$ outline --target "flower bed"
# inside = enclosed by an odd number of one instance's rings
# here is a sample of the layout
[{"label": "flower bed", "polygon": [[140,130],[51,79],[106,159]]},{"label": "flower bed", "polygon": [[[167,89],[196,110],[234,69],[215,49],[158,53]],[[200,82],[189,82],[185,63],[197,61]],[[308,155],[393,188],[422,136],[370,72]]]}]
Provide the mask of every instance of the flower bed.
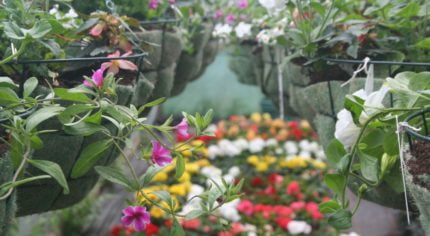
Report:
[{"label": "flower bed", "polygon": [[[318,204],[330,200],[327,189],[321,185],[323,175],[327,170],[322,149],[308,123],[304,121],[293,121],[287,122],[277,119],[273,119],[268,115],[253,114],[249,119],[242,116],[233,116],[226,120],[222,120],[208,128],[215,133],[215,137],[203,136],[189,144],[184,145],[182,155],[187,158],[185,173],[179,180],[174,180],[174,165],[169,165],[155,176],[151,186],[143,189],[143,192],[162,205],[166,203],[152,193],[163,189],[172,195],[179,215],[191,216],[200,208],[201,199],[193,197],[201,194],[206,187],[223,188],[223,181],[243,185],[242,197],[219,207],[214,216],[203,216],[188,221],[185,217],[180,221],[187,235],[261,235],[268,232],[277,235],[288,233],[290,235],[306,234],[317,235],[330,235],[336,233],[326,223],[324,215],[319,209]],[[147,235],[163,235],[168,232],[172,222],[161,209],[154,205],[149,208],[152,222],[146,229]],[[119,226],[112,229],[113,236],[121,233],[133,234],[129,229]],[[181,203],[186,199],[191,200],[185,206]],[[146,201],[142,196],[136,194],[136,198]],[[225,199],[219,197],[216,201],[222,203]]]}]

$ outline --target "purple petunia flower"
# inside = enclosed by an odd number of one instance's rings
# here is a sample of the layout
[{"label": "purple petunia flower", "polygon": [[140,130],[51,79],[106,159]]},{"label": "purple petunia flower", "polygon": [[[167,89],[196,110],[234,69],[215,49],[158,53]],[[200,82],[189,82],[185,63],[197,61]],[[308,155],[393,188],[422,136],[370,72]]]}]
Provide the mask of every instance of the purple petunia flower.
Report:
[{"label": "purple petunia flower", "polygon": [[147,211],[145,207],[137,206],[130,206],[122,210],[123,216],[121,219],[122,224],[127,227],[134,223],[134,229],[139,232],[140,232],[144,231],[146,227],[150,222],[150,213],[148,212]]},{"label": "purple petunia flower", "polygon": [[230,14],[228,15],[227,15],[225,19],[227,24],[232,25],[233,25],[236,19],[236,17],[234,15]]},{"label": "purple petunia flower", "polygon": [[[103,86],[104,76],[105,75],[103,75],[106,68],[104,68],[103,66],[97,70],[93,73],[92,78],[93,82],[95,83],[98,88],[99,86],[99,88]],[[84,80],[83,84],[88,87],[93,87],[93,84],[86,80]]]},{"label": "purple petunia flower", "polygon": [[153,141],[151,142],[153,147],[152,156],[151,158],[154,163],[161,167],[171,163],[172,161],[170,150],[164,147],[157,141]]},{"label": "purple petunia flower", "polygon": [[238,0],[237,4],[238,8],[242,9],[246,9],[248,6],[248,0]]},{"label": "purple petunia flower", "polygon": [[158,5],[159,1],[157,0],[150,0],[149,3],[149,8],[153,10],[157,9],[158,7]]}]

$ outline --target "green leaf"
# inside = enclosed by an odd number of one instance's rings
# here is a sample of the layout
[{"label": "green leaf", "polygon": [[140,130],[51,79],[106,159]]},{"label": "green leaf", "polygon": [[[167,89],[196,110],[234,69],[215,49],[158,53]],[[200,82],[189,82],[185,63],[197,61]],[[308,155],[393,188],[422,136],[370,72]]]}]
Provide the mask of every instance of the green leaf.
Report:
[{"label": "green leaf", "polygon": [[342,174],[346,174],[350,171],[349,170],[350,163],[352,159],[350,154],[345,154],[337,164],[336,167],[337,171]]},{"label": "green leaf", "polygon": [[61,48],[59,44],[54,40],[53,39],[43,40],[38,39],[37,41],[52,52],[52,54],[53,54],[58,57],[61,55]]},{"label": "green leaf", "polygon": [[176,160],[176,164],[175,177],[177,179],[181,178],[185,171],[185,162],[184,157],[180,154],[178,154],[178,156]]},{"label": "green leaf", "polygon": [[188,220],[194,219],[199,217],[203,215],[205,212],[201,210],[192,210],[191,212],[187,213],[185,219]]},{"label": "green leaf", "polygon": [[174,218],[174,222],[171,230],[169,235],[172,236],[185,236],[185,233],[182,227],[176,219],[177,218]]},{"label": "green leaf", "polygon": [[24,33],[29,34],[32,38],[36,39],[44,37],[46,34],[50,32],[52,28],[50,24],[47,20],[40,20],[35,23],[35,25],[29,30],[23,30]]},{"label": "green leaf", "polygon": [[73,121],[73,117],[84,112],[87,112],[93,109],[94,109],[94,107],[90,105],[84,104],[75,104],[77,105],[72,105],[67,107],[64,111],[59,114],[58,118],[63,124],[67,124]]},{"label": "green leaf", "polygon": [[420,10],[420,5],[416,2],[411,1],[407,6],[403,8],[398,12],[397,12],[396,16],[400,18],[408,18],[412,17],[417,16]]},{"label": "green leaf", "polygon": [[379,171],[380,170],[378,158],[375,157],[367,154],[359,150],[358,149],[357,155],[358,153],[359,161],[360,159],[361,172],[364,178],[366,178],[366,179],[374,182],[378,181]]},{"label": "green leaf", "polygon": [[48,179],[53,178],[49,175],[41,175],[39,176],[31,177],[23,179],[13,182],[9,182],[5,183],[0,186],[0,195],[2,195],[10,189],[24,184],[38,180],[44,179]]},{"label": "green leaf", "polygon": [[37,78],[33,77],[29,78],[31,79],[26,80],[24,84],[24,88],[23,93],[24,97],[27,97],[31,95],[31,94],[36,88],[38,84],[38,82]]},{"label": "green leaf", "polygon": [[27,161],[33,166],[39,169],[53,177],[63,188],[63,193],[68,195],[70,191],[68,186],[67,181],[61,168],[58,164],[51,161],[31,159]]},{"label": "green leaf", "polygon": [[76,33],[80,33],[90,28],[95,25],[95,24],[99,22],[99,18],[91,18],[89,19],[82,24],[76,31]]},{"label": "green leaf", "polygon": [[345,97],[344,108],[351,112],[353,119],[355,124],[359,124],[359,118],[363,110],[363,108],[364,100],[356,96],[350,95],[348,95]]},{"label": "green leaf", "polygon": [[90,116],[84,119],[84,122],[90,123],[98,125],[100,125],[102,120],[102,113],[103,112],[99,111]]},{"label": "green leaf", "polygon": [[81,153],[77,161],[74,165],[71,173],[71,177],[76,179],[77,178],[81,177],[87,173],[97,162],[103,155],[108,149],[112,143],[112,139],[108,139],[104,140],[100,140],[89,145],[84,148]]},{"label": "green leaf", "polygon": [[339,209],[334,213],[328,216],[328,223],[335,228],[339,230],[343,230],[348,229],[352,227],[352,215],[351,211],[344,209]]},{"label": "green leaf", "polygon": [[20,102],[19,98],[15,92],[11,89],[6,87],[0,87],[0,105],[8,105],[12,103],[18,103]]},{"label": "green leaf", "polygon": [[150,183],[155,175],[163,168],[153,165],[148,168],[143,176],[141,176],[140,181],[142,185],[143,186],[144,186]]},{"label": "green leaf", "polygon": [[430,37],[428,37],[424,39],[415,44],[416,47],[423,49],[430,49]]},{"label": "green leaf", "polygon": [[21,40],[25,39],[25,36],[22,30],[15,22],[11,21],[7,21],[3,22],[3,28],[5,35],[9,38],[14,39]]},{"label": "green leaf", "polygon": [[324,181],[329,188],[335,193],[338,195],[342,195],[346,182],[345,176],[338,174],[326,174],[324,177]]},{"label": "green leaf", "polygon": [[73,92],[64,88],[55,88],[54,91],[56,95],[57,96],[64,100],[69,101],[80,102],[87,103],[91,101],[91,99],[84,94],[76,92]]},{"label": "green leaf", "polygon": [[13,80],[8,77],[2,76],[0,76],[0,87],[7,87],[12,89],[17,88],[16,84],[13,81]]},{"label": "green leaf", "polygon": [[399,154],[397,139],[396,133],[391,131],[389,132],[385,132],[383,147],[385,152],[390,155],[394,156]]},{"label": "green leaf", "polygon": [[340,209],[341,209],[341,207],[338,202],[331,200],[330,201],[324,202],[320,204],[319,203],[319,208],[321,212],[321,213],[326,214],[334,213],[335,212]]},{"label": "green leaf", "polygon": [[124,175],[119,169],[112,167],[96,166],[95,169],[98,174],[105,179],[113,183],[115,183],[123,186],[128,188],[131,191],[138,191],[140,190],[138,185],[131,182],[128,177]]},{"label": "green leaf", "polygon": [[326,155],[328,160],[332,165],[336,165],[346,154],[346,152],[343,145],[339,140],[335,139],[333,139],[328,145],[326,149]]},{"label": "green leaf", "polygon": [[162,190],[163,191],[156,191],[151,193],[155,195],[158,197],[163,201],[164,201],[170,206],[172,202],[172,199],[170,193],[166,191]]},{"label": "green leaf", "polygon": [[26,127],[26,131],[29,132],[33,130],[35,128],[41,123],[61,113],[65,108],[63,107],[56,106],[54,107],[45,107],[38,110],[27,118]]},{"label": "green leaf", "polygon": [[366,149],[369,148],[369,149],[374,148],[380,146],[382,146],[384,141],[384,132],[380,129],[372,129],[369,133],[368,131],[361,140],[361,143],[365,143],[366,145]]},{"label": "green leaf", "polygon": [[91,123],[81,122],[77,124],[72,126],[68,126],[64,127],[64,131],[68,134],[70,135],[81,136],[88,136],[101,131],[105,131],[109,132],[109,130],[104,127],[105,126],[93,124]]},{"label": "green leaf", "polygon": [[139,113],[139,114],[145,110],[147,108],[155,106],[160,104],[166,101],[166,98],[164,97],[157,99],[144,105],[140,107],[138,111]]}]

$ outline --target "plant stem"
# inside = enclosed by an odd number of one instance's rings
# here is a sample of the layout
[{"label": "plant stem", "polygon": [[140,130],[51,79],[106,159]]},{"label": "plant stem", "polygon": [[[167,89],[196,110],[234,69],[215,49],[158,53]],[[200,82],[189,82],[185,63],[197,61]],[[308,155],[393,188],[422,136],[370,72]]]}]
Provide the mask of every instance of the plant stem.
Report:
[{"label": "plant stem", "polygon": [[[27,147],[27,149],[23,156],[23,158],[20,164],[20,165],[16,171],[13,177],[12,182],[12,183],[17,181],[18,178],[25,165],[28,160],[28,156],[29,157],[31,152],[31,148],[29,147]],[[3,200],[7,199],[12,193],[14,189],[14,187],[11,187],[6,194],[0,197],[0,201]]]},{"label": "plant stem", "polygon": [[23,53],[24,53],[25,50],[28,43],[27,40],[24,39],[21,44],[21,45],[19,49],[16,53],[9,56],[0,61],[0,66],[4,64],[9,62],[15,58],[19,56]]}]

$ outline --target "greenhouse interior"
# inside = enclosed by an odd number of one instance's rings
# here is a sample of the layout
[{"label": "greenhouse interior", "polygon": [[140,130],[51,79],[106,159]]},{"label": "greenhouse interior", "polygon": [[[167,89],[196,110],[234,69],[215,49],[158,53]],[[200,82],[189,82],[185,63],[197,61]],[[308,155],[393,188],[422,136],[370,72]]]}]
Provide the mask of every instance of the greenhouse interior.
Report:
[{"label": "greenhouse interior", "polygon": [[0,56],[0,236],[384,236],[430,236],[430,1],[424,0],[82,0],[1,0],[0,5]]}]

